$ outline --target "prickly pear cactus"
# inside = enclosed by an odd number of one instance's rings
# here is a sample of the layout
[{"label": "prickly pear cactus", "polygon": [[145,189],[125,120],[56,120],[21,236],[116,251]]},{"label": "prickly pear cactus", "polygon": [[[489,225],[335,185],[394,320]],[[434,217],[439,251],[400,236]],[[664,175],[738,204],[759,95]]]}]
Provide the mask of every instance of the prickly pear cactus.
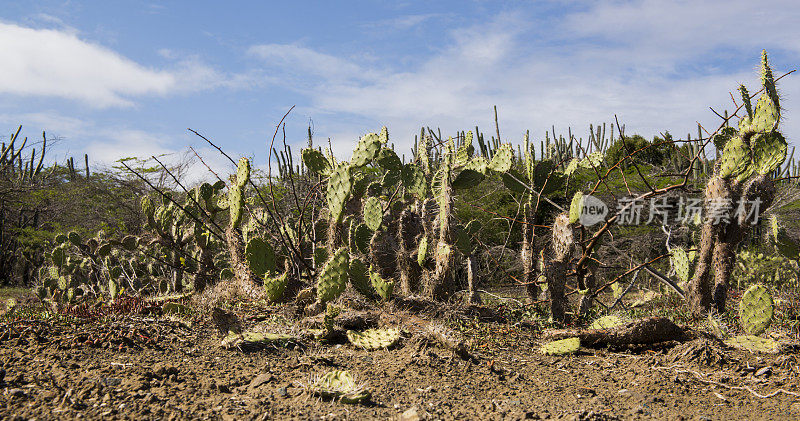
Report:
[{"label": "prickly pear cactus", "polygon": [[611,315],[607,315],[609,316],[604,316],[594,321],[589,327],[589,329],[609,329],[617,327],[622,325],[623,321],[617,316]]},{"label": "prickly pear cactus", "polygon": [[312,148],[307,148],[302,150],[301,155],[306,168],[315,173],[322,175],[328,175],[331,169],[330,163],[320,151]]},{"label": "prickly pear cactus", "polygon": [[275,254],[272,246],[261,238],[256,237],[249,240],[245,248],[245,259],[250,269],[256,276],[261,277],[270,272],[275,271],[276,267],[275,262]]},{"label": "prickly pear cactus", "polygon": [[404,166],[401,172],[401,180],[407,192],[415,196],[416,198],[421,200],[426,198],[428,193],[428,184],[423,170],[418,166],[412,163],[409,163]]},{"label": "prickly pear cactus", "polygon": [[360,252],[361,253],[367,253],[373,233],[367,225],[358,223],[356,221],[352,221],[350,226],[349,235],[349,245],[352,253]]},{"label": "prickly pear cactus", "polygon": [[227,204],[229,208],[231,225],[235,228],[239,226],[241,222],[243,213],[242,212],[244,204],[242,193],[242,188],[237,185],[233,185],[229,187]]},{"label": "prickly pear cactus", "polygon": [[246,185],[250,179],[250,161],[246,158],[242,157],[239,161],[237,167],[237,171],[236,184],[240,189],[244,189]]},{"label": "prickly pear cactus", "polygon": [[328,203],[331,219],[336,222],[340,222],[342,218],[345,204],[350,196],[353,184],[350,165],[344,164],[339,164],[332,172],[329,179],[326,198]]},{"label": "prickly pear cactus", "polygon": [[370,271],[370,279],[372,287],[374,288],[380,298],[384,301],[386,301],[390,299],[392,295],[395,282],[392,280],[385,280],[375,268],[371,266]]},{"label": "prickly pear cactus", "polygon": [[740,322],[744,330],[750,335],[759,335],[765,332],[770,326],[774,312],[774,306],[772,298],[767,288],[762,285],[753,285],[745,291],[741,298],[739,308]]},{"label": "prickly pear cactus", "polygon": [[683,282],[688,282],[690,278],[690,263],[689,258],[685,250],[681,247],[673,247],[670,256],[673,267],[679,279]]},{"label": "prickly pear cactus", "polygon": [[250,331],[242,333],[231,332],[222,340],[220,346],[226,349],[237,349],[245,351],[255,350],[271,346],[284,346],[297,341],[297,337],[287,334],[265,333]]},{"label": "prickly pear cactus", "polygon": [[420,266],[424,266],[425,262],[427,258],[428,248],[428,237],[423,236],[420,241],[418,246],[417,257],[417,262]]},{"label": "prickly pear cactus", "polygon": [[317,293],[318,301],[322,302],[326,302],[334,300],[344,291],[348,279],[349,265],[349,255],[346,247],[342,247],[337,250],[323,268],[317,277]]},{"label": "prickly pear cactus", "polygon": [[543,345],[540,349],[541,352],[546,355],[562,355],[576,353],[580,347],[580,339],[576,337],[577,338],[570,338],[549,342]]},{"label": "prickly pear cactus", "polygon": [[286,287],[289,273],[285,271],[282,275],[272,277],[267,273],[264,274],[263,286],[268,300],[273,303],[281,301]]},{"label": "prickly pear cactus", "polygon": [[373,298],[375,293],[370,280],[369,268],[358,258],[354,258],[350,260],[349,273],[350,281],[356,291],[369,298]]},{"label": "prickly pear cactus", "polygon": [[574,196],[571,202],[569,213],[569,223],[572,224],[579,222],[583,209],[584,198],[583,193],[579,191]]},{"label": "prickly pear cactus", "polygon": [[346,334],[350,343],[359,348],[367,350],[375,350],[388,348],[395,345],[401,339],[400,330],[396,328],[389,328],[385,329],[370,329],[360,332],[348,330]]},{"label": "prickly pear cactus", "polygon": [[513,151],[510,144],[503,144],[496,150],[494,155],[488,165],[488,168],[491,170],[502,173],[509,171],[511,169],[513,162]]},{"label": "prickly pear cactus", "polygon": [[739,335],[725,341],[727,345],[737,349],[746,350],[752,352],[775,354],[780,352],[781,348],[780,344],[772,339],[749,335]]},{"label": "prickly pear cactus", "polygon": [[350,404],[355,404],[367,401],[371,398],[371,392],[367,389],[365,385],[358,385],[350,372],[343,370],[334,370],[312,380],[309,385],[309,390],[314,394],[323,398],[337,400],[343,403]]},{"label": "prickly pear cactus", "polygon": [[557,260],[561,260],[570,254],[574,241],[573,229],[570,222],[570,217],[566,214],[559,214],[556,218],[554,223],[552,232],[553,246]]},{"label": "prickly pear cactus", "polygon": [[366,165],[376,158],[382,147],[382,143],[378,134],[370,133],[361,138],[354,151],[350,163],[356,167],[361,167]]},{"label": "prickly pear cactus", "polygon": [[380,201],[377,197],[368,197],[364,203],[363,212],[364,222],[369,229],[373,231],[377,231],[381,225],[383,217],[383,208]]}]

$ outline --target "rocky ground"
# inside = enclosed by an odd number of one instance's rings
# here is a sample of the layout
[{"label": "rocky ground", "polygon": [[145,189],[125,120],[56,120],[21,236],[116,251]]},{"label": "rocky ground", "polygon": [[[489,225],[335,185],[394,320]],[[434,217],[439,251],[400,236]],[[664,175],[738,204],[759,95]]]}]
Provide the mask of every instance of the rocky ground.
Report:
[{"label": "rocky ground", "polygon": [[[417,328],[419,319],[413,314],[385,309],[377,313],[378,324],[403,327],[403,340],[393,348],[374,351],[358,350],[345,341],[302,340],[288,345],[249,350],[220,348],[220,335],[207,317],[189,322],[156,314],[131,314],[88,318],[52,317],[48,320],[20,319],[0,323],[0,419],[407,419],[800,419],[800,371],[796,349],[776,355],[756,355],[726,348],[722,343],[707,339],[648,349],[584,349],[574,355],[556,357],[539,354],[540,333],[520,324],[462,318],[456,323],[447,320],[446,325],[469,340],[473,360],[429,340]],[[316,397],[307,389],[312,377],[334,369],[348,370],[373,393],[366,404],[350,405]],[[275,308],[255,316],[242,314],[242,324],[289,332],[310,322],[286,323],[285,309]]]}]

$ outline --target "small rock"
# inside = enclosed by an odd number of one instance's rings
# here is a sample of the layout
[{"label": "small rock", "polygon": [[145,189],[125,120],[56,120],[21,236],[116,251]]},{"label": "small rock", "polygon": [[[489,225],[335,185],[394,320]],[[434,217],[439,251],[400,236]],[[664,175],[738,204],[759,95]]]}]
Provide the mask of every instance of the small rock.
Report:
[{"label": "small rock", "polygon": [[277,392],[278,396],[283,397],[287,397],[288,395],[287,387],[281,387],[277,389]]},{"label": "small rock", "polygon": [[400,419],[402,421],[418,421],[424,419],[423,417],[426,415],[424,411],[415,406],[410,408],[401,414]]},{"label": "small rock", "polygon": [[268,373],[263,373],[256,376],[250,383],[248,387],[250,389],[254,389],[259,387],[273,380],[274,376]]},{"label": "small rock", "polygon": [[755,377],[759,377],[764,376],[769,377],[769,376],[772,372],[772,370],[770,366],[766,366],[756,371],[754,374]]}]

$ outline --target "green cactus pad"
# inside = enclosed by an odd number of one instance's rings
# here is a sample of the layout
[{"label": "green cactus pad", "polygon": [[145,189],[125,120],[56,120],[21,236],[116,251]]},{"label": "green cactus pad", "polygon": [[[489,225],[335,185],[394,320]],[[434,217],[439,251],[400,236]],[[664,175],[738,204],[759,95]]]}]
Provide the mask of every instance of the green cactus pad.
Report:
[{"label": "green cactus pad", "polygon": [[720,163],[719,174],[721,178],[726,179],[742,176],[748,176],[752,174],[751,161],[751,154],[750,149],[740,135],[727,142],[723,150],[723,154]]},{"label": "green cactus pad", "polygon": [[381,184],[382,188],[393,191],[401,181],[401,172],[397,170],[391,170],[386,172],[383,176],[381,180]]},{"label": "green cactus pad", "polygon": [[679,279],[683,282],[688,282],[690,278],[690,263],[689,258],[685,250],[681,247],[673,247],[672,252],[670,258],[673,266]]},{"label": "green cactus pad", "polygon": [[424,266],[424,264],[427,258],[428,246],[428,238],[423,236],[420,241],[418,246],[417,255],[417,262],[420,266]]},{"label": "green cactus pad", "polygon": [[104,243],[98,247],[96,251],[96,254],[101,257],[106,257],[110,255],[112,250],[112,245],[109,243]]},{"label": "green cactus pad", "polygon": [[242,333],[230,332],[221,342],[221,347],[227,349],[238,349],[244,351],[250,351],[272,346],[272,347],[279,346],[284,347],[290,344],[297,342],[296,336],[285,334],[265,333],[249,331]]},{"label": "green cactus pad", "polygon": [[358,224],[354,221],[351,225],[351,228],[349,234],[349,243],[351,248],[351,252],[367,253],[373,232],[369,227],[362,223]]},{"label": "green cactus pad", "polygon": [[401,337],[399,328],[387,328],[385,329],[370,329],[360,332],[349,330],[346,333],[349,342],[355,346],[367,350],[375,350],[388,348],[393,346],[398,343]]},{"label": "green cactus pad", "polygon": [[583,168],[590,169],[594,169],[598,168],[602,165],[604,157],[603,152],[593,152],[587,156],[582,159],[579,164]]},{"label": "green cactus pad", "polygon": [[465,169],[459,172],[459,173],[452,182],[452,186],[454,190],[457,190],[473,188],[481,183],[485,177],[483,174],[475,170],[469,169]]},{"label": "green cactus pad", "polygon": [[129,235],[124,237],[121,241],[122,246],[128,251],[135,251],[138,249],[139,245],[139,241],[140,241],[138,237],[131,235]]},{"label": "green cactus pad", "polygon": [[276,267],[275,260],[275,254],[271,245],[259,237],[254,237],[249,240],[245,248],[245,259],[250,269],[256,276],[261,277],[265,275],[266,273],[274,271]]},{"label": "green cactus pad", "polygon": [[572,200],[569,211],[569,223],[572,224],[579,222],[583,209],[584,197],[582,192],[579,191],[575,193]]},{"label": "green cactus pad", "polygon": [[345,204],[350,196],[352,187],[351,166],[344,164],[339,164],[331,174],[328,184],[326,197],[328,204],[331,217],[335,222],[340,222],[342,218]]},{"label": "green cactus pad", "polygon": [[512,168],[508,171],[501,174],[501,179],[505,187],[510,191],[514,193],[527,193],[528,189],[525,184],[526,180],[522,175],[522,174]]},{"label": "green cactus pad", "polygon": [[498,172],[505,172],[512,168],[513,160],[513,152],[512,148],[510,144],[503,144],[496,150],[494,155],[488,166],[489,169]]},{"label": "green cactus pad", "polygon": [[753,163],[755,171],[759,174],[765,175],[774,171],[784,163],[787,153],[787,143],[783,136],[777,132],[761,133],[755,135],[751,140],[753,147]]},{"label": "green cactus pad", "polygon": [[354,151],[350,163],[356,167],[362,167],[373,161],[378,155],[382,147],[382,143],[378,134],[370,133],[361,138]]},{"label": "green cactus pad", "polygon": [[331,169],[331,165],[325,156],[318,150],[311,148],[302,149],[301,156],[306,168],[315,173],[322,175],[328,175]]},{"label": "green cactus pad", "polygon": [[282,275],[272,277],[265,273],[264,277],[263,286],[268,300],[273,303],[280,302],[282,299],[287,283],[289,273],[285,271]]},{"label": "green cactus pad", "polygon": [[109,294],[112,300],[116,299],[119,294],[119,286],[117,282],[113,279],[109,279],[108,284]]},{"label": "green cactus pad", "polygon": [[576,353],[580,347],[580,339],[576,337],[577,338],[570,338],[549,342],[541,346],[540,351],[546,355],[562,355]]},{"label": "green cactus pad", "polygon": [[774,312],[774,306],[772,298],[767,288],[762,285],[756,284],[747,289],[741,298],[739,307],[740,323],[745,332],[751,335],[759,335],[765,332],[770,326]]},{"label": "green cactus pad", "polygon": [[81,246],[83,245],[81,236],[76,232],[72,231],[68,233],[68,239],[71,244],[77,247]]},{"label": "green cactus pad", "polygon": [[388,171],[402,171],[403,165],[400,159],[394,151],[394,150],[387,148],[382,148],[377,157],[378,166],[379,165],[383,168]]},{"label": "green cactus pad", "polygon": [[349,276],[351,284],[356,291],[368,298],[374,298],[375,294],[375,291],[371,284],[369,273],[369,269],[363,262],[363,261],[357,258],[353,258],[350,262],[349,269]]},{"label": "green cactus pad", "polygon": [[230,215],[230,221],[233,227],[238,227],[240,224],[242,219],[243,211],[242,213],[244,202],[242,196],[242,189],[237,185],[231,185],[228,192],[228,203]]},{"label": "green cactus pad", "polygon": [[243,190],[250,179],[250,161],[246,158],[242,157],[239,161],[237,167],[237,176],[236,183],[239,187]]},{"label": "green cactus pad", "polygon": [[188,314],[189,310],[188,306],[173,302],[164,302],[162,306],[162,313],[164,314],[179,315],[183,315]]},{"label": "green cactus pad", "polygon": [[[55,236],[54,241],[55,244],[63,244],[69,241],[68,236],[62,233]],[[146,196],[145,199],[147,199]]]},{"label": "green cactus pad", "polygon": [[466,164],[464,168],[473,170],[485,175],[486,175],[488,168],[488,162],[485,157],[480,156],[476,156],[469,160]]},{"label": "green cactus pad", "polygon": [[761,95],[756,105],[752,121],[750,125],[750,129],[758,133],[769,133],[775,130],[778,125],[780,117],[780,111],[778,105],[766,93]]},{"label": "green cactus pad", "polygon": [[349,265],[349,255],[346,246],[338,249],[322,269],[317,278],[317,294],[319,302],[326,302],[334,300],[344,291],[348,279]]},{"label": "green cactus pad", "polygon": [[395,282],[392,280],[386,280],[382,277],[378,271],[371,267],[369,271],[370,279],[371,284],[374,289],[382,301],[386,301],[390,299],[392,295]]},{"label": "green cactus pad", "polygon": [[788,235],[784,229],[779,226],[777,217],[773,214],[770,218],[770,238],[779,252],[785,257],[792,259],[796,259],[800,258],[800,244]]},{"label": "green cactus pad", "polygon": [[427,181],[423,170],[418,166],[412,163],[409,163],[404,166],[401,172],[401,180],[408,193],[412,194],[419,199],[423,199],[427,197]]},{"label": "green cactus pad", "polygon": [[732,139],[736,137],[738,133],[736,129],[732,127],[724,127],[713,137],[713,142],[717,149],[724,150],[725,145]]},{"label": "green cactus pad", "polygon": [[612,315],[608,315],[597,319],[589,327],[589,329],[609,329],[617,327],[622,325],[623,321],[617,316]]},{"label": "green cactus pad", "polygon": [[383,218],[383,208],[380,200],[376,197],[369,197],[364,201],[363,212],[364,221],[369,230],[376,231],[380,228]]},{"label": "green cactus pad", "polygon": [[749,335],[743,335],[739,336],[736,336],[725,341],[727,345],[737,349],[750,351],[751,352],[768,353],[772,354],[779,353],[781,349],[780,344],[772,339]]},{"label": "green cactus pad", "polygon": [[342,370],[335,370],[324,375],[312,380],[309,389],[313,394],[328,399],[333,399],[346,404],[356,404],[368,401],[371,397],[371,392],[363,385],[357,385],[353,377],[348,371]]}]

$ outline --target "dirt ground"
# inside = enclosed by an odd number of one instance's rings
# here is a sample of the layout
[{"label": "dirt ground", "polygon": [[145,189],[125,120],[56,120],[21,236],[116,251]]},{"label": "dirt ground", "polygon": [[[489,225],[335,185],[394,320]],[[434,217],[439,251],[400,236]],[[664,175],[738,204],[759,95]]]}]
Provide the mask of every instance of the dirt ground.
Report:
[{"label": "dirt ground", "polygon": [[[381,310],[378,323],[385,326],[403,324],[404,338],[396,347],[374,351],[360,350],[345,342],[325,344],[310,339],[289,346],[249,350],[220,348],[220,335],[210,320],[198,318],[191,324],[156,314],[129,314],[90,319],[82,322],[17,320],[0,324],[0,419],[404,419],[677,419],[800,419],[800,396],[781,392],[800,393],[800,370],[796,348],[779,355],[755,355],[727,348],[720,343],[704,339],[658,349],[582,349],[578,354],[558,357],[538,353],[540,334],[520,324],[466,320],[459,323],[477,360],[465,360],[452,351],[424,339],[406,320],[419,320],[404,312]],[[312,377],[333,369],[347,369],[372,391],[369,403],[350,405],[315,397],[305,389]],[[242,325],[286,332],[285,309],[277,308],[254,315],[242,314]]]}]

